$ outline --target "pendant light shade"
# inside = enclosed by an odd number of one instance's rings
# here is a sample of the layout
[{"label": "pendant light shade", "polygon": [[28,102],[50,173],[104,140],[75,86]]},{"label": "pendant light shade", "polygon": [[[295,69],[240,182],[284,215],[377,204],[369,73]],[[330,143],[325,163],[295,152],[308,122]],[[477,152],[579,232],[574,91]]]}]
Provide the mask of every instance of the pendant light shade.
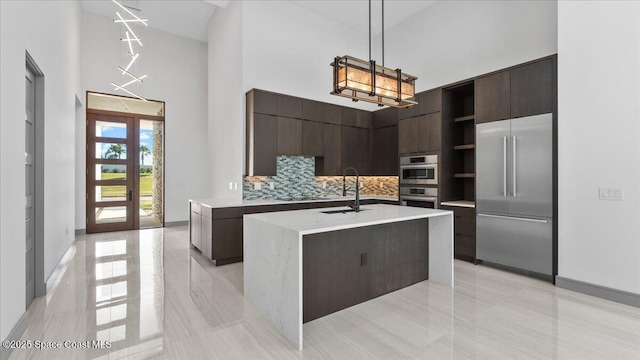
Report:
[{"label": "pendant light shade", "polygon": [[333,90],[331,94],[350,98],[356,101],[360,100],[375,103],[381,105],[386,105],[400,108],[412,106],[418,104],[413,100],[415,93],[415,83],[416,77],[402,73],[400,69],[395,70],[378,65],[373,60],[365,61],[346,55],[342,57],[336,57],[331,65],[333,69]]}]

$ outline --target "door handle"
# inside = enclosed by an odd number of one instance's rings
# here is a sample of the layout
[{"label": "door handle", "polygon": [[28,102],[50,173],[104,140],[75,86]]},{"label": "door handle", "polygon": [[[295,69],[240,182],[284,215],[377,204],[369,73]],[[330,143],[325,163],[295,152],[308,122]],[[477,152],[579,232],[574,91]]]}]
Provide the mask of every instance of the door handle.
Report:
[{"label": "door handle", "polygon": [[518,137],[514,136],[512,138],[512,145],[513,167],[512,171],[513,181],[513,197],[517,197],[517,175],[516,177],[517,171],[517,158],[516,153],[517,147],[516,142]]},{"label": "door handle", "polygon": [[503,137],[503,196],[506,197],[507,195],[507,136]]},{"label": "door handle", "polygon": [[480,213],[476,215],[479,217],[495,218],[499,219],[512,220],[529,222],[540,223],[549,223],[549,220],[544,219],[526,218],[518,217],[506,216],[483,214]]},{"label": "door handle", "polygon": [[132,201],[133,197],[133,191],[131,190],[129,190],[128,195],[128,200],[131,201]]}]

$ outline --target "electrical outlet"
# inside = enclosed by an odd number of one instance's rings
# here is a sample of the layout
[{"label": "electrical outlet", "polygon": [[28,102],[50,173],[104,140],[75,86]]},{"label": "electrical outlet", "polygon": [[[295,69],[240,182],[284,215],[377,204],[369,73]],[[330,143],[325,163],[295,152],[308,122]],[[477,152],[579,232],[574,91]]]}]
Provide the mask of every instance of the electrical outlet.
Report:
[{"label": "electrical outlet", "polygon": [[238,185],[237,182],[234,182],[234,190],[237,190],[238,189]]},{"label": "electrical outlet", "polygon": [[275,185],[274,182],[270,182],[269,184],[270,190],[274,190],[275,189]]},{"label": "electrical outlet", "polygon": [[229,185],[229,189],[232,190],[233,188],[233,182],[230,182]]},{"label": "electrical outlet", "polygon": [[261,190],[262,188],[262,184],[261,182],[257,182],[255,183],[254,184],[254,190]]},{"label": "electrical outlet", "polygon": [[384,184],[385,183],[381,182],[379,184],[380,189],[383,189],[384,188]]},{"label": "electrical outlet", "polygon": [[325,181],[326,182],[322,182],[322,188],[325,189],[327,188],[327,182]]},{"label": "electrical outlet", "polygon": [[599,199],[604,200],[614,200],[619,201],[623,200],[623,189],[619,188],[599,188]]}]

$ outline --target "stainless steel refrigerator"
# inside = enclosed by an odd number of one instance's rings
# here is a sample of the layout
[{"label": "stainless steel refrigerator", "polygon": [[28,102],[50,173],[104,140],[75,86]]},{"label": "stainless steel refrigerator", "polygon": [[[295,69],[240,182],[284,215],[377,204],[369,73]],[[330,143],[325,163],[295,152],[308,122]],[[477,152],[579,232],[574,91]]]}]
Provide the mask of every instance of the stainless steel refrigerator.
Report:
[{"label": "stainless steel refrigerator", "polygon": [[553,212],[553,135],[552,114],[545,114],[480,124],[476,125],[476,208],[477,212],[476,245],[477,259],[484,261],[553,276],[553,232],[552,228]]}]

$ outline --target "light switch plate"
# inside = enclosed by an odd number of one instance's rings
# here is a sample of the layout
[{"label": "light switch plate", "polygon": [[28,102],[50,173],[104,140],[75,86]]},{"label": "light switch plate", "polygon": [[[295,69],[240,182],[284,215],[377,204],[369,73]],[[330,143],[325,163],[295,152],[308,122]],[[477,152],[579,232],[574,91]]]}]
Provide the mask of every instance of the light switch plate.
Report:
[{"label": "light switch plate", "polygon": [[622,201],[624,197],[623,190],[622,188],[599,188],[599,199],[604,200],[611,200]]}]

